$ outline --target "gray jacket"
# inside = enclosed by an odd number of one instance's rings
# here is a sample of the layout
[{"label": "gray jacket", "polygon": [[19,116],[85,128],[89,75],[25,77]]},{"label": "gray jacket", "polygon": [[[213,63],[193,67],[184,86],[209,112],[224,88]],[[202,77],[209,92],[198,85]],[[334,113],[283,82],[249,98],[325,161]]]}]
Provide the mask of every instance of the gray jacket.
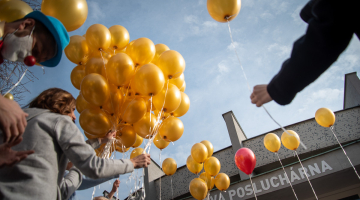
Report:
[{"label": "gray jacket", "polygon": [[[4,167],[0,169],[0,199],[15,199],[19,200],[28,199],[46,200],[53,199],[61,199],[61,194],[58,186],[62,180],[68,159],[85,175],[94,179],[133,172],[134,168],[132,162],[128,159],[117,160],[107,159],[103,159],[96,156],[92,147],[86,143],[82,134],[75,124],[71,120],[69,116],[53,113],[45,109],[29,108],[23,110],[30,115],[27,118],[28,124],[23,136],[24,140],[18,145],[12,148],[17,151],[26,150],[35,150],[34,154],[30,155],[24,160],[12,167]],[[0,134],[0,141],[2,141],[2,134]]]}]

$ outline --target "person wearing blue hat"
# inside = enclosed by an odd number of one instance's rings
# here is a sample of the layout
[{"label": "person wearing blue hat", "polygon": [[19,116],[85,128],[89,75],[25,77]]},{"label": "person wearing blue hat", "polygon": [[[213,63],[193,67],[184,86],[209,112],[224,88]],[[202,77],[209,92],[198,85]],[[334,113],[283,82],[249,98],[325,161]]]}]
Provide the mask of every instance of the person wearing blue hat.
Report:
[{"label": "person wearing blue hat", "polygon": [[[47,67],[53,67],[57,66],[61,59],[63,51],[70,41],[68,33],[62,23],[57,19],[53,17],[45,15],[39,11],[35,11],[30,13],[23,18],[10,23],[0,22],[0,60],[5,59],[12,61],[19,61],[23,62],[27,56],[33,56],[36,62]],[[18,143],[21,138],[27,124],[26,120],[27,114],[23,112],[19,105],[14,101],[7,99],[0,95],[0,131],[4,137],[5,151],[10,151],[11,147]],[[0,158],[0,165],[11,165],[24,159],[24,155],[13,152],[11,159],[9,158],[3,162]]]}]

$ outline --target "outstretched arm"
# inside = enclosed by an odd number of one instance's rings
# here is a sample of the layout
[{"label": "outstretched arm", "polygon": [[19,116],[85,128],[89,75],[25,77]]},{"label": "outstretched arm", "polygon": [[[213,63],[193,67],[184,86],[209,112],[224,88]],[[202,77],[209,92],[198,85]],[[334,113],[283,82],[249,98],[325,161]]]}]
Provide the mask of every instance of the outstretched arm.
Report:
[{"label": "outstretched arm", "polygon": [[113,187],[111,191],[108,196],[108,200],[109,198],[110,200],[114,197],[113,196],[117,190],[120,184],[120,180],[116,180],[113,184]]}]

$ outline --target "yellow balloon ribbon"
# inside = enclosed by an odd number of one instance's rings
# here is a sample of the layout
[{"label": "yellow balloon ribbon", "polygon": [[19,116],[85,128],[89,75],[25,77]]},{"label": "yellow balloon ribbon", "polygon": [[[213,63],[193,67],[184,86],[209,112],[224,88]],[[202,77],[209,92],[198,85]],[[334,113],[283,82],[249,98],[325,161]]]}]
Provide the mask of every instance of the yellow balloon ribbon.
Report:
[{"label": "yellow balloon ribbon", "polygon": [[90,52],[85,38],[81,36],[77,35],[74,35],[70,37],[70,41],[69,43],[64,50],[64,52],[68,59],[72,62],[78,65],[84,65],[86,62]]},{"label": "yellow balloon ribbon", "polygon": [[87,18],[88,12],[88,6],[86,0],[43,0],[42,3],[41,7],[41,11],[46,15],[48,15],[56,18],[61,21],[67,30],[69,32],[73,31],[77,29],[83,25]]},{"label": "yellow balloon ribbon", "polygon": [[132,159],[142,154],[144,150],[143,148],[136,148],[131,152],[130,157],[130,159]]},{"label": "yellow balloon ribbon", "polygon": [[221,168],[220,161],[215,157],[211,157],[207,159],[206,160],[204,164],[204,168],[205,172],[211,176],[215,176],[219,173]]},{"label": "yellow balloon ribbon", "polygon": [[181,120],[175,117],[171,116],[162,121],[161,127],[159,129],[159,133],[164,140],[170,142],[174,142],[178,140],[182,135],[184,130],[184,126]]},{"label": "yellow balloon ribbon", "polygon": [[211,17],[215,20],[219,22],[226,22],[235,19],[239,12],[241,7],[241,0],[207,0],[207,9]]},{"label": "yellow balloon ribbon", "polygon": [[281,137],[281,141],[284,146],[288,149],[291,150],[295,150],[299,147],[300,143],[300,139],[298,135],[295,131],[289,130],[286,131],[288,132],[283,132],[282,136]]},{"label": "yellow balloon ribbon", "polygon": [[266,148],[267,149],[272,152],[277,153],[279,150],[281,146],[281,142],[279,137],[276,134],[272,133],[268,133],[264,138],[264,145]]},{"label": "yellow balloon ribbon", "polygon": [[335,114],[330,109],[326,108],[321,108],[317,110],[315,114],[315,119],[318,124],[324,127],[331,127],[335,122]]},{"label": "yellow balloon ribbon", "polygon": [[208,151],[208,158],[212,156],[213,154],[214,149],[212,143],[211,142],[207,140],[202,140],[204,141],[199,142],[205,145]]},{"label": "yellow balloon ribbon", "polygon": [[197,162],[193,159],[191,155],[187,158],[186,165],[189,171],[195,174],[196,174],[200,173],[203,167],[203,166],[202,162],[201,164]]},{"label": "yellow balloon ribbon", "polygon": [[171,175],[175,174],[175,173],[177,170],[177,164],[175,160],[171,158],[166,158],[162,163],[162,168],[164,172],[167,176],[171,176]]},{"label": "yellow balloon ribbon", "polygon": [[215,185],[220,191],[224,191],[228,189],[230,185],[230,180],[228,176],[224,173],[219,173],[215,178]]},{"label": "yellow balloon ribbon", "polygon": [[190,182],[189,189],[189,190],[191,194],[195,199],[199,200],[203,200],[206,196],[208,192],[208,190],[206,182],[200,178],[195,178]]},{"label": "yellow balloon ribbon", "polygon": [[208,151],[205,145],[201,143],[197,143],[193,145],[191,149],[191,155],[194,160],[199,163],[204,163],[208,156]]}]

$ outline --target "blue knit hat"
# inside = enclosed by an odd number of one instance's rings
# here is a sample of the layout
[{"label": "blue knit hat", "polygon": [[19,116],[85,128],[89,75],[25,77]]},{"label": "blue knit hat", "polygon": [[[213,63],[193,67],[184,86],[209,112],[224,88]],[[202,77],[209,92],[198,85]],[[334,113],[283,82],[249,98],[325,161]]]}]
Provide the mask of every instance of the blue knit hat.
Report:
[{"label": "blue knit hat", "polygon": [[63,50],[69,43],[70,39],[66,29],[61,22],[57,19],[53,17],[44,15],[42,12],[38,11],[33,11],[25,16],[24,18],[31,18],[41,22],[50,32],[54,37],[57,45],[57,48],[56,55],[52,58],[46,61],[39,63],[42,65],[48,67],[53,67],[57,66],[61,59]]}]

